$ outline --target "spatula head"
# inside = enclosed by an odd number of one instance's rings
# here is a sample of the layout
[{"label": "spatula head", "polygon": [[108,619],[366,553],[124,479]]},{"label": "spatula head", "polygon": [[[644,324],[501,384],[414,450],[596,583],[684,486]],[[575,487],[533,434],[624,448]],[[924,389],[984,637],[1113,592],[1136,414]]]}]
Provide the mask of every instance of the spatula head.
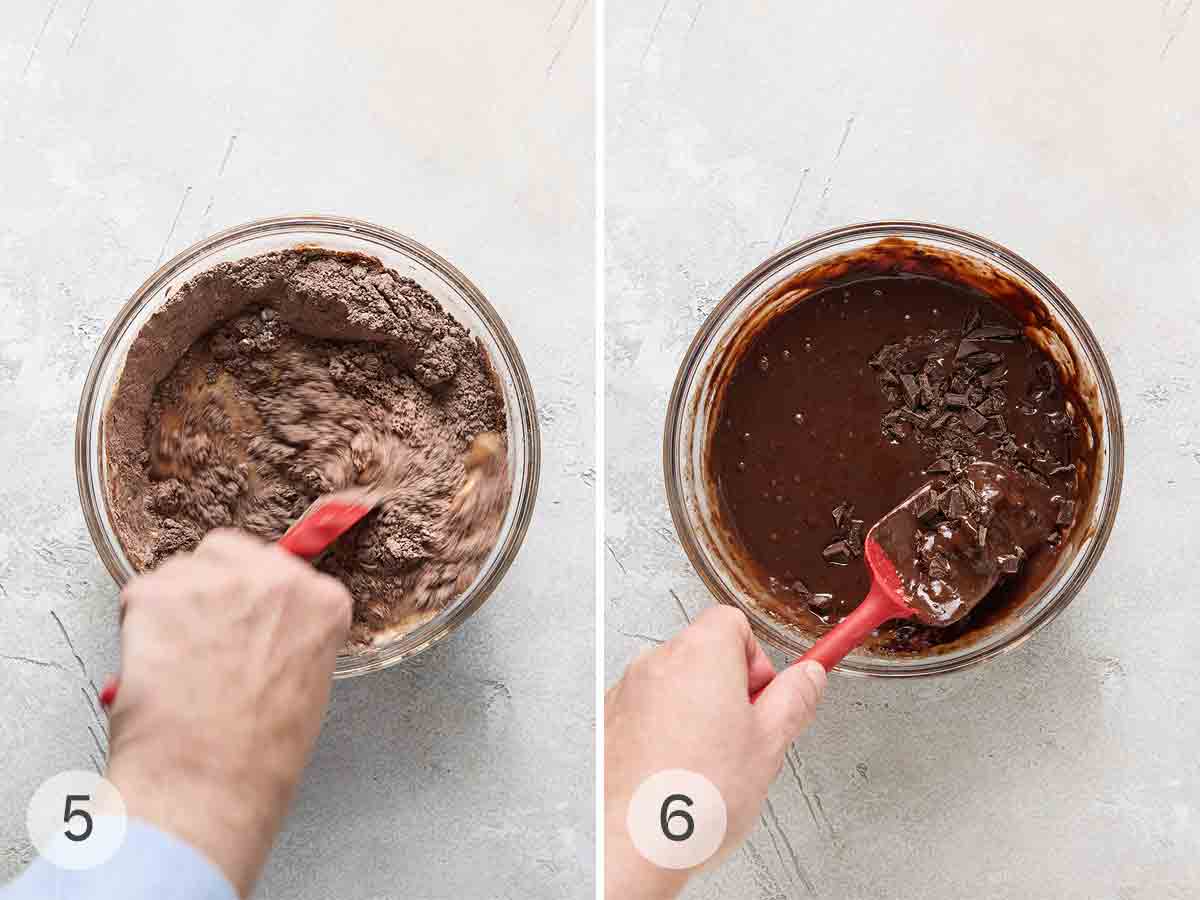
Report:
[{"label": "spatula head", "polygon": [[873,576],[874,588],[884,593],[893,601],[897,618],[908,618],[915,615],[915,608],[895,562],[889,555],[888,551],[877,541],[875,529],[871,529],[864,541],[864,558]]},{"label": "spatula head", "polygon": [[976,461],[956,474],[935,479],[918,490],[872,528],[866,542],[866,558],[878,580],[891,579],[898,593],[920,621],[934,626],[947,626],[962,618],[978,605],[1001,579],[1016,574],[1029,554],[1056,535],[1054,498],[1050,488],[1006,465]]},{"label": "spatula head", "polygon": [[319,497],[288,530],[279,542],[279,546],[291,553],[313,562],[343,534],[375,508],[381,498],[377,492],[364,489],[350,489]]}]

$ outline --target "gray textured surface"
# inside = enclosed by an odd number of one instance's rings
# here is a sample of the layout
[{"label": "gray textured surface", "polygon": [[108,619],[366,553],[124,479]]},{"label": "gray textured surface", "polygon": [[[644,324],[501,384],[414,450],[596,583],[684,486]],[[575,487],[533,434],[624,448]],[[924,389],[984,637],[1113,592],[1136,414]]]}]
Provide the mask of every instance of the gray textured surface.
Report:
[{"label": "gray textured surface", "polygon": [[[659,0],[609,4],[609,159],[608,458],[607,675],[611,681],[633,655],[684,624],[672,590],[692,614],[711,602],[676,543],[662,492],[659,456],[662,418],[677,363],[704,314],[740,275],[782,243],[846,222],[899,216],[945,222],[992,236],[1044,268],[1086,314],[1111,358],[1126,411],[1128,466],[1121,516],[1105,556],[1086,590],[1062,617],[1015,654],[954,677],[912,684],[835,680],[817,726],[796,746],[796,776],[785,768],[749,846],[689,890],[688,898],[1057,898],[1143,900],[1194,896],[1200,884],[1200,690],[1196,687],[1194,561],[1200,551],[1200,401],[1196,382],[1200,223],[1200,12],[1187,0],[1135,4],[887,2],[734,3],[729,0]],[[1149,613],[1161,632],[1141,627]]]},{"label": "gray textured surface", "polygon": [[501,590],[457,636],[408,667],[338,685],[316,758],[257,896],[297,898],[578,898],[591,895],[592,845],[593,618],[590,603],[564,603],[564,593],[590,598],[592,579],[592,31],[589,0],[546,0],[503,4],[347,2],[165,4],[122,0],[17,0],[5,3],[0,39],[0,534],[0,760],[0,881],[14,873],[30,853],[24,834],[24,804],[43,778],[102,758],[104,734],[84,695],[116,665],[115,588],[93,553],[77,504],[72,461],[73,419],[85,370],[109,318],[159,261],[219,228],[266,215],[315,211],[352,215],[396,228],[439,250],[470,275],[500,310],[522,349],[540,401],[545,457],[538,510],[524,548]]}]

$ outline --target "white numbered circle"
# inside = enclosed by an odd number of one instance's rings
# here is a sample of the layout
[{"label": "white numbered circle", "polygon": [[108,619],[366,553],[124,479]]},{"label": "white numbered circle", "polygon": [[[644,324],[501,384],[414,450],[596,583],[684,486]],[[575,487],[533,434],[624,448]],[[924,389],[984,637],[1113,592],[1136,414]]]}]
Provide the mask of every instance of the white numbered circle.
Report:
[{"label": "white numbered circle", "polygon": [[722,796],[713,783],[698,773],[681,769],[671,769],[658,772],[644,780],[635,790],[628,809],[626,823],[632,842],[639,853],[651,863],[665,869],[686,869],[700,865],[714,855],[721,846],[727,831],[727,808]]},{"label": "white numbered circle", "polygon": [[110,782],[93,772],[69,771],[51,777],[40,786],[31,798],[27,812],[27,826],[31,841],[43,858],[64,869],[79,870],[95,867],[109,860],[123,843],[127,829],[127,813],[124,801],[117,788]]}]

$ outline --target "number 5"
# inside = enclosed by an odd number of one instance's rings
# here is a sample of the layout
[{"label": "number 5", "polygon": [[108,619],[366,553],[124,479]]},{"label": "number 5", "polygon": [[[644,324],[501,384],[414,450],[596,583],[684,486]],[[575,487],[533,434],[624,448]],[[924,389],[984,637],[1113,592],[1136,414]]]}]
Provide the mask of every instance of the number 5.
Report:
[{"label": "number 5", "polygon": [[90,801],[90,795],[66,795],[64,821],[69,824],[74,817],[81,817],[84,821],[84,830],[79,834],[75,834],[68,828],[64,833],[69,840],[76,842],[81,842],[85,840],[93,833],[93,818],[87,811],[80,809],[72,809],[73,802],[77,801],[81,802]]}]

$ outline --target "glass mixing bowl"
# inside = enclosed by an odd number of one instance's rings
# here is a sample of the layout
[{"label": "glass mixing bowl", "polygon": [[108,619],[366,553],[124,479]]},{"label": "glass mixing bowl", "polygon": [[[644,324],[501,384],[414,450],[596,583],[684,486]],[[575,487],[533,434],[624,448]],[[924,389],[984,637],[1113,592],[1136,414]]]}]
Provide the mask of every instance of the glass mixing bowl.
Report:
[{"label": "glass mixing bowl", "polygon": [[84,385],[76,426],[76,473],[82,508],[92,540],[107,569],[121,587],[135,574],[112,525],[105,482],[105,443],[103,437],[104,415],[130,346],[141,327],[175,289],[195,275],[219,263],[299,245],[313,245],[377,256],[386,266],[417,281],[485,345],[502,388],[506,405],[511,497],[497,544],[472,584],[454,603],[411,631],[359,653],[339,655],[334,677],[349,677],[383,669],[424,651],[453,632],[484,603],[499,583],[518,552],[532,517],[540,471],[540,440],[532,386],[517,347],[496,311],[473,283],[441,256],[399,233],[348,217],[300,216],[259,220],[227,230],[189,247],[154,273],[121,309],[102,340]]},{"label": "glass mixing bowl", "polygon": [[1096,459],[1093,492],[1071,544],[1065,548],[1053,573],[1020,608],[966,645],[923,657],[892,657],[856,652],[847,657],[835,671],[862,676],[901,677],[933,675],[961,669],[1014,649],[1057,616],[1077,596],[1099,560],[1115,520],[1123,476],[1123,426],[1116,388],[1107,360],[1079,311],[1046,276],[1016,254],[980,236],[938,225],[896,221],[849,226],[820,234],[777,253],[741,279],[718,304],[693,340],[679,370],[668,407],[663,452],[666,491],[675,527],[693,566],[718,601],[743,609],[761,640],[793,657],[806,652],[813,637],[772,617],[755,602],[755,592],[737,566],[738,549],[730,528],[724,524],[707,457],[707,437],[721,399],[716,378],[732,364],[740,330],[751,327],[779,297],[774,291],[784,280],[891,238],[959,259],[967,266],[1017,281],[1040,299],[1053,323],[1051,342],[1061,342],[1053,356],[1077,367],[1095,428]]}]

